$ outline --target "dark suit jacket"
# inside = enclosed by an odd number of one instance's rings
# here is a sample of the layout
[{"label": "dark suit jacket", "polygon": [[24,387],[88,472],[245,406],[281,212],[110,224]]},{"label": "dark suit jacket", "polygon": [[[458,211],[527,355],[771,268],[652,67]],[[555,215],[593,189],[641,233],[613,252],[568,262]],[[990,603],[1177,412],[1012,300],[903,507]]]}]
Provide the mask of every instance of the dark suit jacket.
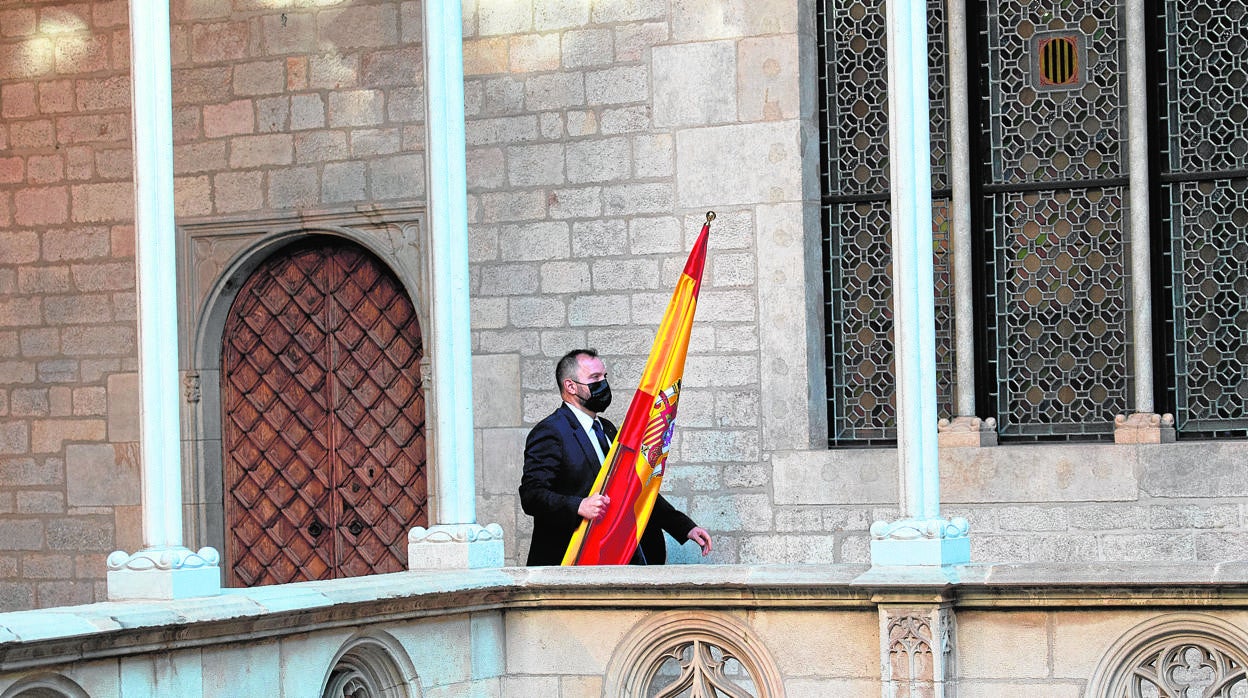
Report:
[{"label": "dark suit jacket", "polygon": [[[569,407],[564,404],[532,428],[527,439],[524,457],[524,468],[519,491],[523,511],[534,518],[533,537],[527,561],[528,566],[560,564],[572,536],[582,519],[577,512],[580,502],[588,495],[601,466],[586,433]],[[682,543],[696,524],[659,495],[656,500],[650,521],[642,537],[640,546],[648,564],[663,564],[667,556],[663,530]],[[615,439],[616,426],[600,417],[608,438]]]}]

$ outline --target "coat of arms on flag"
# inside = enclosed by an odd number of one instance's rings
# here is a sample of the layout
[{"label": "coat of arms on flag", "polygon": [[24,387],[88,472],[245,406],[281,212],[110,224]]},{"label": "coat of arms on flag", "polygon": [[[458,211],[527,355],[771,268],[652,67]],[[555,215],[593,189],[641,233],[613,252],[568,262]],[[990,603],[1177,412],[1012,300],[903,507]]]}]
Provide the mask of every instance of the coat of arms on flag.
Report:
[{"label": "coat of arms on flag", "polygon": [[653,471],[649,478],[662,477],[673,434],[681,381],[678,380],[669,387],[659,393],[652,407],[652,416],[643,434],[640,451]]}]

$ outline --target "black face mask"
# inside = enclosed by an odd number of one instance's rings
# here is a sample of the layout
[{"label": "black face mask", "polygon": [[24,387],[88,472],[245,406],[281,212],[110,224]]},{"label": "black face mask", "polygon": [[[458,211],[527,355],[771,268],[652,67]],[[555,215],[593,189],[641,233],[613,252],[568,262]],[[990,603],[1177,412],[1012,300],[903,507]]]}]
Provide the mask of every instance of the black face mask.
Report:
[{"label": "black face mask", "polygon": [[607,380],[604,379],[590,383],[582,383],[588,388],[590,393],[588,398],[581,398],[578,393],[578,399],[587,411],[596,413],[600,413],[606,410],[610,405],[612,398],[611,390]]}]

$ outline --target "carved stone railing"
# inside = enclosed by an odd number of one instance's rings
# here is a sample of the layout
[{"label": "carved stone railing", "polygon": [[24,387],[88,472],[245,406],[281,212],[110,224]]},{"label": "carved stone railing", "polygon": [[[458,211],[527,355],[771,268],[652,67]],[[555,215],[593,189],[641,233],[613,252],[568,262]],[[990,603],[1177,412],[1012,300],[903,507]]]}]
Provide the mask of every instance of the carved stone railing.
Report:
[{"label": "carved stone railing", "polygon": [[1093,565],[966,565],[953,570],[951,584],[865,578],[862,565],[722,566],[473,569],[443,572],[423,571],[226,591],[217,597],[119,602],[0,614],[0,698],[260,695],[350,698],[493,695],[562,695],[622,698],[712,695],[740,697],[953,695],[953,688],[975,695],[1024,695],[1042,683],[1058,693],[1103,698],[1240,698],[1248,693],[1248,563],[1120,564]]}]

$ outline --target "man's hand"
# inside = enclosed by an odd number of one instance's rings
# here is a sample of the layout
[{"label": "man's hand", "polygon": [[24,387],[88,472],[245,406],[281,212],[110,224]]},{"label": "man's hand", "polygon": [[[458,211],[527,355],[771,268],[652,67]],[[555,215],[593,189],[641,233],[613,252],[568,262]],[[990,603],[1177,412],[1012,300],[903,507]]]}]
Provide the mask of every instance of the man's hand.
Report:
[{"label": "man's hand", "polygon": [[609,496],[604,495],[592,495],[583,499],[578,507],[578,515],[585,519],[593,521],[601,518],[605,513],[610,502]]},{"label": "man's hand", "polygon": [[688,539],[698,544],[702,551],[702,556],[706,556],[712,551],[712,543],[710,535],[705,529],[696,526],[688,532]]}]

